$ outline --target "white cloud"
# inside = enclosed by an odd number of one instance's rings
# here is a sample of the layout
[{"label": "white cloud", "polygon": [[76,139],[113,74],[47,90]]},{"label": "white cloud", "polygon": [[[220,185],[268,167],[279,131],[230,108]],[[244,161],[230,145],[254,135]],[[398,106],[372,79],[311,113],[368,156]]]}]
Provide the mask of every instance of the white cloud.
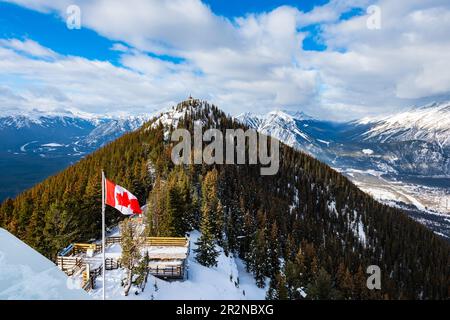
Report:
[{"label": "white cloud", "polygon": [[58,55],[52,50],[42,46],[38,43],[32,40],[28,39],[23,40],[15,39],[0,39],[0,46],[6,47],[14,50],[21,53],[30,55],[34,57],[45,58],[54,58]]},{"label": "white cloud", "polygon": [[[87,1],[13,0],[18,4],[43,12],[56,12],[64,19],[67,6],[74,3],[80,6],[82,13],[82,27],[92,29],[115,42],[111,49],[121,53],[120,62],[123,67],[114,66],[109,63],[74,57],[62,57],[30,40],[22,41],[12,39],[0,41],[0,55],[6,56],[0,63],[0,72],[6,76],[26,79],[26,85],[16,88],[12,80],[3,84],[13,90],[17,96],[51,106],[71,104],[83,108],[143,111],[147,106],[158,107],[185,98],[189,93],[213,101],[228,111],[236,113],[245,110],[261,112],[277,108],[301,108],[315,115],[343,119],[354,118],[371,113],[390,112],[394,109],[450,94],[450,58],[448,54],[450,47],[450,5],[445,0],[377,1],[361,0],[331,1],[306,13],[285,5],[267,13],[255,13],[233,19],[218,16],[198,0],[131,0]],[[369,30],[366,26],[367,16],[356,16],[344,21],[339,20],[341,15],[356,7],[364,10],[370,3],[381,7],[382,25],[381,30]],[[319,36],[328,49],[323,52],[303,51],[302,43],[307,34],[299,29],[319,23],[321,32]],[[173,55],[182,59],[181,64],[158,59],[155,55]],[[33,100],[37,93],[28,88],[41,87],[41,100]],[[42,58],[52,58],[53,62],[30,59],[26,54]],[[48,88],[57,88],[62,94],[58,95]]]},{"label": "white cloud", "polygon": [[130,48],[120,43],[115,43],[111,46],[110,50],[115,51],[122,52],[126,52],[130,50]]},{"label": "white cloud", "polygon": [[392,111],[392,108],[415,104],[425,99],[437,99],[450,93],[450,69],[443,67],[450,64],[450,57],[447,53],[450,47],[450,41],[447,35],[450,30],[450,6],[442,1],[411,1],[405,2],[381,1],[376,4],[381,8],[382,24],[381,30],[370,30],[366,28],[366,16],[358,17],[345,21],[324,26],[322,36],[329,49],[324,53],[310,55],[310,64],[320,70],[321,80],[328,86],[321,97],[324,105],[343,105],[358,111],[358,114],[386,112]]}]

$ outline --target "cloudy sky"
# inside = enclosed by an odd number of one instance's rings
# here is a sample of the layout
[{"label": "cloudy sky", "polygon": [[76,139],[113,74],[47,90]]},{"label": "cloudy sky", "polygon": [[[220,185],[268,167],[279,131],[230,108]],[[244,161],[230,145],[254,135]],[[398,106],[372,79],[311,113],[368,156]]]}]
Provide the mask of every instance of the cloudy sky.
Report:
[{"label": "cloudy sky", "polygon": [[[184,99],[189,95],[211,101],[233,115],[247,111],[262,113],[275,109],[300,110],[320,118],[345,120],[394,111],[450,97],[450,5],[449,0],[393,0],[383,1],[350,0],[344,1],[195,0],[11,0],[0,2],[0,111],[4,113],[34,109],[46,110],[73,109],[94,113],[122,113],[139,114],[167,107]],[[76,22],[72,4],[77,5],[81,13],[81,29],[70,29],[67,25]]]}]

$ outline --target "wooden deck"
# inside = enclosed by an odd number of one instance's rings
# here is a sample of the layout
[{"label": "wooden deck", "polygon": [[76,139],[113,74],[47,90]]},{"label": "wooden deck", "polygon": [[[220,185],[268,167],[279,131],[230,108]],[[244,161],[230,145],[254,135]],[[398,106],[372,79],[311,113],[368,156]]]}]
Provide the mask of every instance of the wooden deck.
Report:
[{"label": "wooden deck", "polygon": [[[165,279],[183,279],[185,275],[186,262],[189,252],[189,239],[185,237],[142,237],[140,243],[144,250],[147,249],[150,258],[149,269],[149,273],[157,277]],[[56,259],[58,267],[68,275],[71,276],[79,272],[85,272],[87,263],[97,269],[90,270],[90,275],[83,275],[86,280],[82,282],[86,290],[92,289],[95,285],[95,278],[99,275],[97,274],[102,267],[103,260],[98,258],[98,256],[88,257],[88,252],[92,252],[95,256],[102,251],[102,245],[97,243],[74,243],[60,251]],[[120,257],[115,257],[105,259],[105,270],[111,270],[121,268]],[[115,244],[121,244],[121,236],[119,236],[105,238],[106,247]]]}]

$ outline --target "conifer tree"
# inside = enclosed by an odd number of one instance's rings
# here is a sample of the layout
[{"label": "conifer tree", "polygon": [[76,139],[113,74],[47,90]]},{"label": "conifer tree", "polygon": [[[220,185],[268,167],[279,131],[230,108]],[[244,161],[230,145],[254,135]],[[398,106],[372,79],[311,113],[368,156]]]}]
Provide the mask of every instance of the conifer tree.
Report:
[{"label": "conifer tree", "polygon": [[278,234],[278,228],[276,223],[275,222],[272,226],[271,231],[269,237],[269,243],[268,241],[269,249],[269,254],[268,271],[269,275],[275,275],[279,272],[280,268],[280,263],[279,259],[280,253],[280,244]]},{"label": "conifer tree", "polygon": [[218,190],[217,183],[218,185],[218,173],[216,169],[212,169],[214,170],[208,172],[203,180],[202,189],[202,213],[203,215],[206,211],[209,216],[211,224],[212,232],[215,238],[220,243],[222,239],[223,233],[223,227],[224,223],[223,218],[223,207],[219,199]]},{"label": "conifer tree", "polygon": [[74,240],[76,239],[80,231],[76,229],[74,218],[68,211],[63,209],[58,203],[53,203],[45,214],[45,224],[42,232],[44,236],[46,250],[53,258],[58,251],[67,246]]},{"label": "conifer tree", "polygon": [[337,277],[337,284],[339,288],[339,289],[342,293],[344,299],[347,299],[353,297],[354,286],[353,283],[352,277],[347,267],[342,263],[340,263],[336,277]]},{"label": "conifer tree", "polygon": [[266,295],[266,299],[271,300],[287,300],[289,297],[287,285],[285,276],[281,273],[277,273],[271,280],[270,283],[269,288]]},{"label": "conifer tree", "polygon": [[141,289],[143,293],[146,284],[149,270],[149,264],[150,260],[149,255],[147,250],[144,255],[140,260],[135,270],[135,272],[137,276],[135,280],[134,279],[134,284],[141,288]]},{"label": "conifer tree", "polygon": [[202,219],[200,227],[201,235],[199,239],[196,243],[197,247],[194,251],[196,254],[196,258],[199,263],[205,266],[209,267],[213,266],[217,266],[217,258],[219,254],[215,246],[215,241],[211,222],[210,220],[211,218],[208,210],[204,210],[202,213]]},{"label": "conifer tree", "polygon": [[133,277],[136,272],[136,268],[141,258],[139,247],[139,243],[137,237],[136,231],[130,219],[125,219],[120,223],[121,235],[121,244],[122,250],[121,263],[123,267],[127,270],[127,275],[124,294],[127,296],[131,287],[133,281]]},{"label": "conifer tree", "polygon": [[265,287],[265,276],[269,274],[268,272],[267,251],[267,245],[264,230],[258,229],[255,235],[255,237],[251,247],[253,252],[252,257],[253,261],[252,266],[253,266],[252,271],[253,271],[257,286],[261,288]]},{"label": "conifer tree", "polygon": [[334,287],[331,277],[328,273],[324,268],[320,268],[317,274],[312,283],[308,285],[307,291],[308,295],[308,298],[315,300],[327,300],[340,299],[340,294]]}]

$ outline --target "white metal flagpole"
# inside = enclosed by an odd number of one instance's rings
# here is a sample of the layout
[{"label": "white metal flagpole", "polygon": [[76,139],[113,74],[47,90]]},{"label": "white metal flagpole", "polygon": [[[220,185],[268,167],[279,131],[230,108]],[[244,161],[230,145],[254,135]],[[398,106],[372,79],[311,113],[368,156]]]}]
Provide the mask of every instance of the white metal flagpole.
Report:
[{"label": "white metal flagpole", "polygon": [[105,175],[103,169],[102,171],[102,249],[103,261],[102,265],[103,283],[103,300],[105,300],[105,285],[106,281],[105,266],[105,215],[105,191],[106,193],[105,186]]}]

